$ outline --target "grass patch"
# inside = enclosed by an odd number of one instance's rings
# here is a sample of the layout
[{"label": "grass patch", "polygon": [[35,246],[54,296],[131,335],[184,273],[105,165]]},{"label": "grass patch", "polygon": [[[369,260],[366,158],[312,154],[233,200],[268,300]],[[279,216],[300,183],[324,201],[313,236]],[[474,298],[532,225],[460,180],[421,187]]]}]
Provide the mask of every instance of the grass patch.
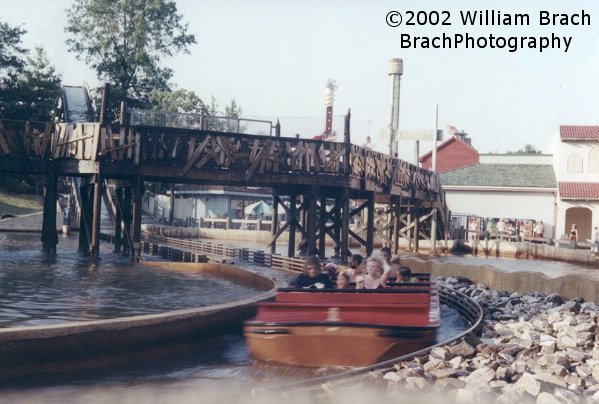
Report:
[{"label": "grass patch", "polygon": [[8,214],[17,215],[21,215],[34,213],[42,211],[43,209],[42,197],[33,195],[23,194],[16,194],[0,189],[0,216]]}]

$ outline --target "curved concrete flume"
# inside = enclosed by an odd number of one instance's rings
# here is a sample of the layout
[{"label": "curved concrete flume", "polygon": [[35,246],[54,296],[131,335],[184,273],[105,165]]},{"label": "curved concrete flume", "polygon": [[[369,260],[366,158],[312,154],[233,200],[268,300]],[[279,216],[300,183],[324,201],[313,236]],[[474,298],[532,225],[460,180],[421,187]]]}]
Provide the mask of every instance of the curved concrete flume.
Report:
[{"label": "curved concrete flume", "polygon": [[50,373],[77,371],[111,366],[126,363],[134,359],[151,357],[160,358],[184,349],[199,337],[239,328],[242,321],[256,315],[256,302],[272,298],[278,286],[274,280],[232,265],[212,263],[192,263],[146,262],[145,264],[169,270],[203,272],[228,279],[244,285],[260,289],[265,292],[249,298],[227,303],[203,307],[171,311],[155,314],[89,321],[83,321],[43,326],[19,327],[0,329],[0,379],[40,373]]}]

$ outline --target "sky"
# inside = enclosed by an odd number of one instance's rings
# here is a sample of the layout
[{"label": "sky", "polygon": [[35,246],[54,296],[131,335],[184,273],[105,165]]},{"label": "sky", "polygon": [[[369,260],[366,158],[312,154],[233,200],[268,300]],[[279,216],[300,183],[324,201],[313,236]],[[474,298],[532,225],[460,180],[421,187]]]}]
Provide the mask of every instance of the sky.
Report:
[{"label": "sky", "polygon": [[[528,143],[543,151],[561,125],[599,125],[599,73],[599,1],[416,1],[332,0],[328,1],[232,0],[176,0],[177,7],[198,42],[190,47],[190,54],[164,59],[163,64],[174,69],[173,82],[177,87],[192,90],[207,102],[213,95],[223,105],[233,98],[241,106],[245,117],[262,118],[294,118],[294,122],[305,122],[316,135],[324,128],[324,93],[327,79],[334,78],[337,86],[333,115],[342,115],[350,108],[352,115],[352,143],[361,144],[369,133],[377,150],[387,151],[387,143],[377,136],[390,123],[392,81],[387,72],[390,58],[403,58],[404,72],[401,78],[399,126],[401,130],[429,130],[435,128],[435,107],[439,107],[439,127],[453,126],[468,133],[479,153],[500,152],[521,149]],[[18,25],[28,31],[23,40],[25,47],[44,46],[53,65],[62,75],[64,84],[98,86],[95,73],[68,51],[65,42],[66,10],[75,0],[0,0],[0,18],[13,26]],[[401,34],[424,37],[459,34],[475,36],[520,37],[573,37],[565,53],[563,40],[560,49],[520,49],[512,53],[505,49],[427,49],[402,46]],[[469,26],[462,23],[460,11],[494,10],[502,14],[529,13],[531,23],[526,26]],[[541,9],[553,13],[579,13],[584,9],[590,16],[590,25],[541,26],[538,19]],[[437,12],[442,17],[447,16],[451,25],[406,25],[409,12]],[[414,146],[412,142],[400,141],[400,156],[412,162]],[[386,17],[390,11],[398,11],[403,17],[400,27],[387,26]],[[431,142],[422,142],[421,153],[431,148]]]}]

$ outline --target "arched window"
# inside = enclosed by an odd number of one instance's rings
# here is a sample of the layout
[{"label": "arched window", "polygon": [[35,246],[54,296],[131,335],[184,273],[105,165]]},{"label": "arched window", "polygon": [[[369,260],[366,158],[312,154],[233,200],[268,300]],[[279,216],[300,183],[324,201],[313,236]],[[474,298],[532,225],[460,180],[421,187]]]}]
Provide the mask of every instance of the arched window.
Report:
[{"label": "arched window", "polygon": [[595,147],[589,152],[589,156],[588,169],[589,173],[599,173],[599,147]]},{"label": "arched window", "polygon": [[567,166],[567,172],[570,173],[582,173],[583,169],[583,163],[582,156],[578,154],[574,153],[568,157]]}]

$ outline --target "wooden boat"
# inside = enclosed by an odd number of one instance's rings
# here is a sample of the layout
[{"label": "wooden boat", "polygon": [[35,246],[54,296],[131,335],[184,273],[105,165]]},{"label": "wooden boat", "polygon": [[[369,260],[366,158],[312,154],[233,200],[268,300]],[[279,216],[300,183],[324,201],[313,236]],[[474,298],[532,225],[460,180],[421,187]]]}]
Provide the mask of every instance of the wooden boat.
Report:
[{"label": "wooden boat", "polygon": [[258,303],[257,318],[245,322],[244,332],[251,355],[256,359],[287,365],[315,367],[336,365],[345,366],[365,366],[413,352],[435,343],[436,333],[440,323],[438,297],[434,283],[420,282],[400,284],[383,289],[372,290],[358,289],[279,289],[274,301]]}]

